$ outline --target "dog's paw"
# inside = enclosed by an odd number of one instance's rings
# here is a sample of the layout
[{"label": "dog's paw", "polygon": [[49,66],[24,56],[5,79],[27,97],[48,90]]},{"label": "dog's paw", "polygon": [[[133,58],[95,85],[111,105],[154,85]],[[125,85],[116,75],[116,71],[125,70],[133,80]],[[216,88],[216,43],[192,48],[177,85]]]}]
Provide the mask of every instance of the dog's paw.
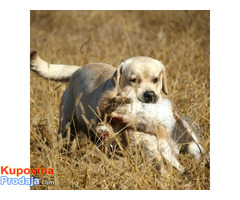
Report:
[{"label": "dog's paw", "polygon": [[96,134],[98,137],[99,138],[102,140],[106,140],[111,134],[112,129],[111,131],[110,128],[103,124],[101,124],[97,126],[96,129]]}]

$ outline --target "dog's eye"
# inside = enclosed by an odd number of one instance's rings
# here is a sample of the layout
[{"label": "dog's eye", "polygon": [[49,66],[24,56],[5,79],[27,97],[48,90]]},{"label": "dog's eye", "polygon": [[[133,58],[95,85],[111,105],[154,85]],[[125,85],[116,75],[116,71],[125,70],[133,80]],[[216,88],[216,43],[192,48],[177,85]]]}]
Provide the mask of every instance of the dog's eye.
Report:
[{"label": "dog's eye", "polygon": [[131,82],[135,83],[136,82],[136,78],[134,78],[130,79]]},{"label": "dog's eye", "polygon": [[157,83],[158,82],[158,78],[154,78],[153,81],[153,83]]}]

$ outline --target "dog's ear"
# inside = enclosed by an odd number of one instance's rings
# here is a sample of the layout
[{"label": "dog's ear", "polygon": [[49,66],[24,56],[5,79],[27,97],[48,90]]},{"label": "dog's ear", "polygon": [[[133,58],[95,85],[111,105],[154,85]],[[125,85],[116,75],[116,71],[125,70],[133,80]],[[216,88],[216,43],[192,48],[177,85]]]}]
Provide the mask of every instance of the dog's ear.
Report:
[{"label": "dog's ear", "polygon": [[122,74],[125,68],[132,62],[131,58],[128,59],[120,63],[116,71],[113,76],[116,81],[114,82],[118,84],[119,84]]},{"label": "dog's ear", "polygon": [[163,93],[167,95],[168,93],[167,84],[167,80],[166,75],[165,68],[163,65],[162,72],[162,76],[163,74],[162,81],[162,91],[165,92]]},{"label": "dog's ear", "polygon": [[115,86],[119,86],[120,78],[122,74],[123,67],[122,62],[118,67],[113,75],[112,79],[113,83]]},{"label": "dog's ear", "polygon": [[168,94],[167,83],[166,72],[165,67],[161,61],[155,60],[155,61],[159,66],[161,68],[162,80],[162,89],[163,93],[167,95]]}]

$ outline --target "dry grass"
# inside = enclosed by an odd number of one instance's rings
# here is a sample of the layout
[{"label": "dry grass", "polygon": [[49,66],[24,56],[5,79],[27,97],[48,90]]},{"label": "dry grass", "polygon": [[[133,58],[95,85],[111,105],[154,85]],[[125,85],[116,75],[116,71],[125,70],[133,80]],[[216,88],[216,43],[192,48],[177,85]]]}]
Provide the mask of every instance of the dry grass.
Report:
[{"label": "dry grass", "polygon": [[[202,145],[210,152],[210,15],[210,11],[31,11],[31,50],[37,50],[42,58],[55,63],[60,63],[82,65],[92,62],[104,62],[116,66],[122,61],[132,56],[143,55],[162,60],[166,67],[168,80],[169,97],[176,103],[181,114],[186,114],[192,117],[202,130]],[[59,103],[66,84],[45,80],[31,72],[31,95],[31,167],[35,168],[38,166],[46,168],[54,167],[54,175],[38,175],[41,181],[46,180],[53,180],[55,184],[47,186],[35,186],[31,189],[169,189],[210,189],[210,172],[202,165],[195,165],[190,155],[180,155],[180,161],[192,173],[192,180],[177,173],[176,169],[168,168],[168,177],[163,177],[152,163],[147,163],[141,148],[133,149],[127,149],[122,156],[110,158],[100,151],[83,134],[80,143],[80,148],[69,156],[61,154],[56,150],[56,138],[58,123]],[[45,145],[47,140],[50,145]]]}]

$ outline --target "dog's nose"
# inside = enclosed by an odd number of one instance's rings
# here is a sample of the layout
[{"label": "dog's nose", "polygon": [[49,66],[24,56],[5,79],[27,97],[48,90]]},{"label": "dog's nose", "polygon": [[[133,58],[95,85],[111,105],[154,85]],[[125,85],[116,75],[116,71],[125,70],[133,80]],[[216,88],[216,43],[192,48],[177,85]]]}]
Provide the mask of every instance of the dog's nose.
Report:
[{"label": "dog's nose", "polygon": [[157,97],[157,96],[154,91],[146,91],[145,93],[144,91],[143,97],[144,95],[145,103],[156,103]]}]

